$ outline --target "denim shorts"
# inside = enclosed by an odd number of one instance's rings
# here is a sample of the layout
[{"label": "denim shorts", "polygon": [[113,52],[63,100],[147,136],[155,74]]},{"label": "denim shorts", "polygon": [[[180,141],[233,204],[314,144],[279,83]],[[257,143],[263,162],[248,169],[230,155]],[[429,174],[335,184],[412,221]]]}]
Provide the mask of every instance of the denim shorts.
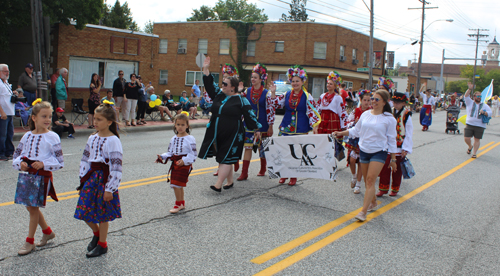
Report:
[{"label": "denim shorts", "polygon": [[366,153],[361,150],[360,151],[360,161],[361,163],[365,163],[376,162],[385,163],[388,153],[387,151],[380,151],[373,153]]}]

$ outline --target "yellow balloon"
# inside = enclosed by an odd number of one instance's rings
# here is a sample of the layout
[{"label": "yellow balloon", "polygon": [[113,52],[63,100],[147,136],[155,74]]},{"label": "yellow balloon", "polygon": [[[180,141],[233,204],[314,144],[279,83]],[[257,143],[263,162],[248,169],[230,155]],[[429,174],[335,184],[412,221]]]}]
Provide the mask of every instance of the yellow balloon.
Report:
[{"label": "yellow balloon", "polygon": [[150,107],[153,108],[156,106],[155,102],[154,101],[150,101],[149,104]]},{"label": "yellow balloon", "polygon": [[162,104],[162,101],[159,99],[157,99],[153,102],[158,106]]}]

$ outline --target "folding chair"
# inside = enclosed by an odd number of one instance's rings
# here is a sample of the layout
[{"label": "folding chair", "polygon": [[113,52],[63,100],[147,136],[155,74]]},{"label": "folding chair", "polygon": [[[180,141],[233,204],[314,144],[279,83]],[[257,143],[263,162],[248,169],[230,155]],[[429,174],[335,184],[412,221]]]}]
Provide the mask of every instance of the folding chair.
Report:
[{"label": "folding chair", "polygon": [[159,120],[160,116],[161,118],[159,110],[158,111],[157,107],[153,107],[155,108],[146,108],[146,114],[145,119],[150,118],[152,122],[153,121]]},{"label": "folding chair", "polygon": [[86,122],[88,112],[82,109],[84,100],[82,99],[72,99],[71,101],[72,105],[71,118],[72,123],[79,122],[80,124],[78,125],[82,125]]},{"label": "folding chair", "polygon": [[25,130],[29,129],[28,128],[28,126],[24,124],[24,122],[20,114],[21,112],[21,110],[17,109],[15,111],[15,118],[19,118],[20,122],[20,126]]}]

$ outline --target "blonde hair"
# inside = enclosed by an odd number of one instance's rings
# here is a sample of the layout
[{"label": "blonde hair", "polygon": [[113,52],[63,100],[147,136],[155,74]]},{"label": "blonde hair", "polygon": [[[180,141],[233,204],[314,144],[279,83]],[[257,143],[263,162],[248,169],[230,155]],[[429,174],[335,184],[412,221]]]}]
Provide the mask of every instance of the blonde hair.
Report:
[{"label": "blonde hair", "polygon": [[[174,127],[173,129],[175,134],[178,134],[178,132],[175,127],[176,121],[179,120],[184,120],[186,122],[187,126],[186,132],[189,134],[190,134],[189,113],[185,111],[184,111],[179,114],[176,115],[174,119]],[[187,113],[188,115],[185,114]]]},{"label": "blonde hair", "polygon": [[33,116],[37,116],[42,109],[50,109],[51,113],[53,112],[52,104],[47,101],[42,101],[35,104],[32,109],[31,116],[29,116],[28,124],[29,128],[31,131],[35,130],[36,127],[34,122],[32,118]]}]

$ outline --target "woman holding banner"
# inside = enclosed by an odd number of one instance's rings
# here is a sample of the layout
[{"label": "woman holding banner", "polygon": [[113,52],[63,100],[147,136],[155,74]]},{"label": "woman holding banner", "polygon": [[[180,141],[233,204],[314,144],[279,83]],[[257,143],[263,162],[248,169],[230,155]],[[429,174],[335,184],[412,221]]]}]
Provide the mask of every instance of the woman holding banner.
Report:
[{"label": "woman holding banner", "polygon": [[391,108],[389,104],[390,94],[382,89],[378,89],[371,99],[373,109],[362,114],[359,120],[354,127],[342,132],[333,132],[332,135],[339,137],[347,135],[351,138],[359,137],[360,157],[361,168],[366,187],[366,191],[362,210],[355,218],[360,221],[365,221],[367,212],[374,210],[377,206],[375,191],[375,183],[385,163],[388,153],[391,157],[389,166],[391,167],[393,172],[397,172],[396,157],[397,150],[396,135],[396,120],[392,114]]},{"label": "woman holding banner", "polygon": [[[288,69],[287,76],[292,86],[292,90],[276,97],[276,85],[274,84],[270,85],[272,103],[275,108],[285,108],[285,114],[279,127],[279,136],[300,135],[304,135],[314,129],[314,133],[316,134],[317,127],[321,121],[321,116],[314,106],[315,105],[313,97],[305,90],[304,84],[307,79],[307,73],[300,65],[296,65]],[[292,186],[296,184],[298,178],[291,178],[288,185]],[[286,178],[280,178],[279,183],[282,184],[288,179]]]}]

